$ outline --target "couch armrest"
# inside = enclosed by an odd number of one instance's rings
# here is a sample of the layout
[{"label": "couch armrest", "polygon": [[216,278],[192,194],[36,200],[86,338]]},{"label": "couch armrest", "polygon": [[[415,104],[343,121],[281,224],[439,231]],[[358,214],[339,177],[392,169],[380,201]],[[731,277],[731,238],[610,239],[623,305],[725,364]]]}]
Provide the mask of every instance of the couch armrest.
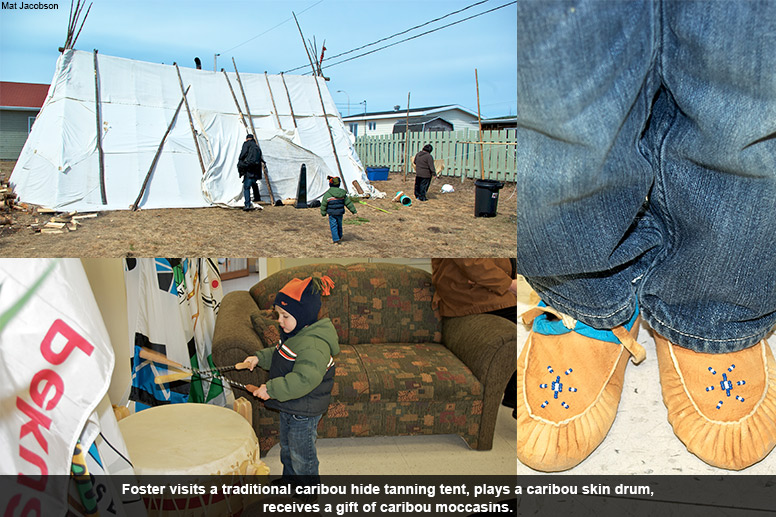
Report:
[{"label": "couch armrest", "polygon": [[516,345],[517,335],[516,324],[504,318],[488,314],[478,314],[453,318],[443,318],[442,327],[442,341],[473,373],[483,386],[483,396],[482,415],[476,449],[487,450],[491,448],[499,406],[504,394],[504,390],[511,375],[515,372],[517,355]]},{"label": "couch armrest", "polygon": [[503,390],[504,385],[516,368],[516,324],[504,318],[488,314],[477,314],[460,317],[444,318],[442,324],[442,343],[457,356],[474,374],[483,385],[490,384],[490,380],[496,380]]},{"label": "couch armrest", "polygon": [[[212,358],[215,366],[222,366],[233,365],[242,361],[248,356],[267,346],[255,331],[250,316],[260,317],[260,310],[253,299],[247,291],[234,291],[224,296],[216,320],[212,344]],[[261,378],[259,374],[261,370],[257,368],[252,371],[229,372],[228,377],[243,383],[260,384]]]}]

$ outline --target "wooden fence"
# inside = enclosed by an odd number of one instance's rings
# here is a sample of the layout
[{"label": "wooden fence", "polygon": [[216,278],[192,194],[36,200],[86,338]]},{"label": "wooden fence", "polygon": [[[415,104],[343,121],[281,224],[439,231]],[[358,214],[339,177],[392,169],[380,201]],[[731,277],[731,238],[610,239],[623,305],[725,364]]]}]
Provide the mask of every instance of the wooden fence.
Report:
[{"label": "wooden fence", "polygon": [[[415,154],[420,151],[425,144],[431,144],[433,148],[432,155],[435,160],[443,160],[446,166],[440,175],[460,178],[487,179],[510,182],[515,181],[516,167],[516,129],[483,131],[483,155],[484,173],[481,177],[480,144],[479,131],[469,130],[442,132],[409,132],[409,159],[411,164]],[[388,167],[391,172],[402,172],[405,158],[405,134],[400,134],[374,136],[361,136],[356,139],[355,148],[364,167]],[[415,169],[411,166],[410,172]]]}]

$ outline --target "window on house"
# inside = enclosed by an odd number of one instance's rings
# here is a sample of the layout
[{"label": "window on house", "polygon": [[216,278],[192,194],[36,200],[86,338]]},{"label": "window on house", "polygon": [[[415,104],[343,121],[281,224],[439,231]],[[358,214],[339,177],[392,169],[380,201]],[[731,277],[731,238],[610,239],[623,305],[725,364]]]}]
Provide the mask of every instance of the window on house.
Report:
[{"label": "window on house", "polygon": [[30,133],[33,125],[35,121],[36,117],[28,117],[28,134]]},{"label": "window on house", "polygon": [[376,122],[368,122],[368,129],[371,130],[375,130],[376,128]]},{"label": "window on house", "polygon": [[349,129],[351,133],[355,136],[358,136],[358,123],[350,123],[349,125]]}]

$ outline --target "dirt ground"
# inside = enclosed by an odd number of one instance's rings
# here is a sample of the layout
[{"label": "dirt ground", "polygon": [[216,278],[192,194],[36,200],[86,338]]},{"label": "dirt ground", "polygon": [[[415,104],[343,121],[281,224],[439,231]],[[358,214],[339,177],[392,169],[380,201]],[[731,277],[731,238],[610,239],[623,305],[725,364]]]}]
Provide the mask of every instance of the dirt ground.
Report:
[{"label": "dirt ground", "polygon": [[[12,217],[13,224],[0,226],[0,257],[196,257],[200,256],[217,257],[430,257],[512,257],[516,249],[516,205],[513,184],[506,184],[499,194],[498,211],[496,217],[474,217],[475,191],[474,181],[442,177],[432,181],[427,202],[417,202],[412,195],[414,176],[404,182],[400,173],[391,173],[388,180],[372,182],[376,188],[387,194],[385,199],[366,199],[367,206],[356,202],[358,214],[345,214],[343,244],[332,245],[327,218],[320,215],[320,208],[297,209],[292,206],[264,206],[263,210],[244,212],[240,209],[206,208],[99,212],[95,218],[81,220],[77,230],[59,234],[34,232],[32,225],[44,223],[56,214],[34,214],[33,210],[4,212]],[[412,206],[406,207],[390,200],[400,190],[413,197]],[[0,176],[6,182],[15,162],[1,161]],[[456,192],[440,193],[443,183],[451,184]]]}]

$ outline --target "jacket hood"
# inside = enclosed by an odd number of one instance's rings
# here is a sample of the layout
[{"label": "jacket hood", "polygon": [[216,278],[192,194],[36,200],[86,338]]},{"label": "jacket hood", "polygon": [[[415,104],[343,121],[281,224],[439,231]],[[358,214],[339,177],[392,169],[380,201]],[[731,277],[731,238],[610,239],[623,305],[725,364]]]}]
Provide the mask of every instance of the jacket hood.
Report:
[{"label": "jacket hood", "polygon": [[298,332],[295,336],[309,336],[318,338],[327,343],[329,347],[332,356],[336,356],[340,351],[338,335],[334,327],[329,318],[323,318],[306,327],[305,327]]},{"label": "jacket hood", "polygon": [[347,196],[347,192],[343,189],[339,187],[330,187],[327,192],[331,195],[335,197],[343,197]]}]

